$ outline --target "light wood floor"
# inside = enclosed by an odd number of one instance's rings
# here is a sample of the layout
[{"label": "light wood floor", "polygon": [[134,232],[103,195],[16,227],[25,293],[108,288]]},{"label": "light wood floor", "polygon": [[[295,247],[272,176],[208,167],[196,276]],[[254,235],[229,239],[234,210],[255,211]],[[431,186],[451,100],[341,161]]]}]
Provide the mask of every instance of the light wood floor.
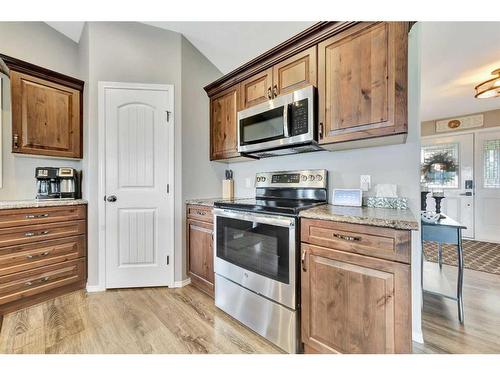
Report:
[{"label": "light wood floor", "polygon": [[0,333],[0,353],[280,353],[278,349],[216,308],[211,298],[191,286],[179,289],[155,288],[114,290],[98,293],[75,292],[55,299],[5,316]]},{"label": "light wood floor", "polygon": [[[191,286],[180,289],[156,288],[113,290],[99,293],[76,292],[55,299],[5,316],[0,333],[0,353],[280,353],[278,349],[216,308],[211,298]],[[500,276],[465,269],[464,297],[465,305],[465,325],[461,326],[457,319],[456,302],[426,294],[423,315],[423,330],[425,345],[414,343],[414,353],[500,353]],[[455,268],[444,265],[444,271],[451,284],[455,281]]]},{"label": "light wood floor", "polygon": [[[500,276],[466,269],[464,273],[464,300],[465,320],[464,325],[459,324],[457,314],[457,305],[455,301],[429,294],[424,294],[423,325],[424,345],[414,343],[414,353],[421,353],[500,353]],[[450,286],[454,286],[456,282],[456,267],[443,265],[444,278],[449,282]]]}]

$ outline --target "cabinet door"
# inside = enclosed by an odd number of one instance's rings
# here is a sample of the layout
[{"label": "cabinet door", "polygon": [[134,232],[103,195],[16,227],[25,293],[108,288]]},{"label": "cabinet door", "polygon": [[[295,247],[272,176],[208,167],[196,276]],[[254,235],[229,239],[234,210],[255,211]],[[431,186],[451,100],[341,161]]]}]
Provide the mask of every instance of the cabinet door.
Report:
[{"label": "cabinet door", "polygon": [[411,329],[410,266],[402,264],[310,245],[302,244],[303,257],[301,286],[302,298],[302,340],[308,350],[326,353],[405,353],[411,351]]},{"label": "cabinet door", "polygon": [[16,153],[44,155],[51,156],[82,158],[81,103],[81,94],[78,90],[25,74],[11,70],[10,74],[12,94],[12,122],[13,146],[12,151]]},{"label": "cabinet door", "polygon": [[270,68],[249,78],[244,81],[240,83],[241,91],[241,108],[245,109],[266,101],[272,99],[272,78],[273,70],[274,69]]},{"label": "cabinet door", "polygon": [[388,135],[407,133],[407,42],[408,24],[403,22],[383,22],[374,24],[363,23],[320,43],[318,49],[319,58],[318,71],[320,143],[334,143]]},{"label": "cabinet door", "polygon": [[317,78],[317,47],[314,46],[277,64],[273,68],[273,94],[274,96],[285,94],[299,89],[309,85],[313,85],[316,86]]},{"label": "cabinet door", "polygon": [[214,274],[213,257],[213,237],[213,225],[208,223],[198,221],[188,220],[188,240],[187,238],[188,246],[188,270],[191,275],[193,283],[194,283],[209,293],[213,293]]},{"label": "cabinet door", "polygon": [[239,95],[239,87],[237,85],[222,92],[211,98],[211,111],[210,160],[217,160],[230,158],[239,156],[237,149],[237,118]]}]

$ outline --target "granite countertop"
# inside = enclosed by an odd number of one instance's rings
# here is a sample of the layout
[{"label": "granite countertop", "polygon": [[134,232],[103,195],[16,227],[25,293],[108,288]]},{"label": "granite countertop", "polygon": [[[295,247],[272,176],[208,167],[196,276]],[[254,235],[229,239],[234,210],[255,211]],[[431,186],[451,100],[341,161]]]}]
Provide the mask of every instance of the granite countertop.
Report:
[{"label": "granite countertop", "polygon": [[238,200],[245,199],[249,199],[247,198],[242,198],[224,199],[219,197],[217,198],[208,198],[194,199],[190,199],[186,200],[185,204],[197,205],[211,207],[213,207],[215,202],[235,201]]},{"label": "granite countertop", "polygon": [[384,208],[354,207],[338,206],[327,204],[301,211],[299,217],[304,218],[326,220],[349,223],[370,225],[389,228],[407,230],[418,230],[419,224],[410,210],[403,210]]},{"label": "granite countertop", "polygon": [[10,200],[0,201],[0,209],[32,208],[44,207],[61,206],[67,206],[87,204],[87,200],[82,199],[68,200],[39,200],[33,199],[31,200]]}]

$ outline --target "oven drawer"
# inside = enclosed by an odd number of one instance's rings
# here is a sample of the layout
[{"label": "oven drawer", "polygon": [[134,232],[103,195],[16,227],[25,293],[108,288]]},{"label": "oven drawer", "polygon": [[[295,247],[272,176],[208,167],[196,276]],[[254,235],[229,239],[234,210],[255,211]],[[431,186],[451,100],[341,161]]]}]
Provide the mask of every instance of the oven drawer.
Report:
[{"label": "oven drawer", "polygon": [[0,228],[4,228],[21,226],[56,222],[63,221],[82,220],[86,218],[86,205],[76,205],[74,206],[57,206],[53,207],[31,208],[16,209],[0,210]]},{"label": "oven drawer", "polygon": [[0,276],[23,271],[48,265],[76,259],[86,256],[86,235],[48,241],[44,241],[33,244],[22,245],[0,248]]},{"label": "oven drawer", "polygon": [[18,273],[0,277],[0,306],[28,297],[32,297],[45,292],[68,285],[78,283],[84,282],[86,273],[85,266],[85,258],[56,264]]},{"label": "oven drawer", "polygon": [[18,227],[0,229],[0,248],[2,247],[18,245],[60,238],[85,234],[86,230],[86,224],[85,220],[80,220],[76,221],[64,222],[57,223],[33,225]]},{"label": "oven drawer", "polygon": [[324,220],[301,219],[301,241],[311,244],[338,250],[366,255],[382,259],[393,260],[410,264],[410,247],[411,235],[410,231],[397,230],[393,229],[355,224],[342,223]]},{"label": "oven drawer", "polygon": [[190,219],[199,220],[212,223],[213,221],[213,215],[212,208],[210,207],[202,206],[188,205],[187,208],[187,217]]}]

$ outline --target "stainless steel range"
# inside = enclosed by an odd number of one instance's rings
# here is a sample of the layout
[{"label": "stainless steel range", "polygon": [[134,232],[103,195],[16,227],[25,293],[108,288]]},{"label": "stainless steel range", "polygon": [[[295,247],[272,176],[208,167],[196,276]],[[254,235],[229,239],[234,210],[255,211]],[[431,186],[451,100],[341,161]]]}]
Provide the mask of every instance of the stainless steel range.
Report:
[{"label": "stainless steel range", "polygon": [[299,347],[299,302],[298,298],[299,280],[299,227],[298,213],[302,210],[327,202],[327,170],[304,170],[295,171],[257,173],[256,178],[256,199],[242,199],[215,203],[214,215],[215,229],[214,245],[215,253],[215,305],[221,309],[286,351],[295,354]]}]

